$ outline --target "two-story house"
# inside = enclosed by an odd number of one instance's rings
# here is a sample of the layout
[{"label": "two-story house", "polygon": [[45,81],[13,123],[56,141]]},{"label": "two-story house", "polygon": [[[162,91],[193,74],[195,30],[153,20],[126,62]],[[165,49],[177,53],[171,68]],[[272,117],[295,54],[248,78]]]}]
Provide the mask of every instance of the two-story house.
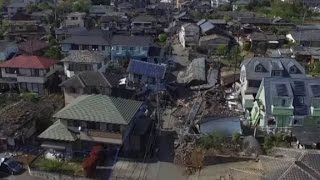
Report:
[{"label": "two-story house", "polygon": [[28,37],[35,36],[40,36],[40,37],[46,33],[44,27],[40,26],[37,21],[32,19],[30,15],[22,13],[23,12],[19,12],[10,18],[10,19],[8,23],[8,28],[4,34],[5,39],[8,40],[20,40]]},{"label": "two-story house", "polygon": [[120,35],[116,35],[112,37],[111,46],[111,60],[114,61],[128,60],[132,59],[139,60],[147,61],[149,49],[152,44],[153,44],[152,39],[150,36],[136,36]]},{"label": "two-story house", "polygon": [[260,86],[262,79],[268,77],[287,77],[298,78],[305,77],[305,70],[295,59],[285,58],[275,58],[259,57],[255,57],[250,59],[245,60],[241,63],[241,67],[240,78],[241,88],[242,104],[244,109],[251,109],[253,105],[253,101],[256,94]]},{"label": "two-story house", "polygon": [[63,61],[64,71],[65,75],[69,78],[83,71],[89,71],[104,72],[106,68],[107,64],[107,58],[98,52],[86,50],[78,50],[80,51],[75,51],[71,52],[68,56],[61,60],[62,63]]},{"label": "two-story house", "polygon": [[130,29],[130,21],[128,17],[117,12],[118,13],[111,13],[104,15],[100,18],[100,25],[102,30],[113,31],[111,32],[118,33],[125,33],[129,31]]},{"label": "two-story house", "polygon": [[127,88],[132,89],[138,88],[145,87],[148,89],[151,89],[160,91],[161,83],[163,83],[165,76],[166,71],[166,67],[162,65],[152,63],[136,60],[130,60],[130,62],[127,69],[128,74],[127,83],[126,81]]},{"label": "two-story house", "polygon": [[63,52],[67,54],[73,51],[85,50],[94,51],[98,52],[102,54],[106,57],[110,57],[110,42],[111,36],[110,32],[108,32],[98,29],[93,29],[93,30],[82,32],[84,33],[79,33],[75,34],[70,37],[67,38],[61,42],[61,48]]},{"label": "two-story house", "polygon": [[180,30],[179,33],[179,40],[181,44],[184,48],[188,46],[193,46],[198,44],[200,34],[200,30],[198,26],[195,24],[191,23],[187,23],[187,24],[182,25]]},{"label": "two-story house", "polygon": [[63,24],[64,27],[84,27],[85,25],[85,19],[86,13],[80,12],[71,12],[73,13],[69,13],[65,18]]},{"label": "two-story house", "polygon": [[58,120],[38,136],[43,140],[42,147],[55,150],[65,151],[72,155],[73,151],[79,150],[83,151],[88,147],[92,147],[95,143],[103,144],[108,147],[118,147],[122,146],[122,151],[134,151],[140,149],[141,141],[140,136],[136,136],[133,131],[137,120],[144,114],[143,102],[132,100],[119,98],[103,95],[84,95],[79,97],[52,116]]},{"label": "two-story house", "polygon": [[131,19],[131,33],[134,34],[155,34],[157,31],[156,27],[157,23],[157,21],[153,16],[147,15],[142,15],[135,17]]},{"label": "two-story house", "polygon": [[301,127],[305,126],[312,127],[319,127],[320,121],[320,101],[319,99],[320,95],[319,91],[320,85],[320,78],[293,78],[271,77],[269,78],[264,78],[258,91],[251,113],[251,124],[262,128],[270,132],[275,132],[279,130],[289,130],[293,127]]},{"label": "two-story house", "polygon": [[84,71],[73,76],[69,79],[66,80],[59,85],[63,90],[64,94],[65,104],[68,104],[78,97],[85,94],[96,94],[111,95],[112,93],[113,88],[117,86],[117,84],[113,81],[111,76],[111,80],[107,80],[110,78],[104,74],[100,72],[92,71]]},{"label": "two-story house", "polygon": [[35,56],[21,55],[0,64],[2,80],[1,84],[3,85],[5,84],[13,88],[18,88],[20,92],[25,92],[25,91],[38,93],[41,95],[57,90],[58,85],[59,83],[59,79],[57,79],[56,73],[59,67],[56,65],[56,61],[43,57]]}]

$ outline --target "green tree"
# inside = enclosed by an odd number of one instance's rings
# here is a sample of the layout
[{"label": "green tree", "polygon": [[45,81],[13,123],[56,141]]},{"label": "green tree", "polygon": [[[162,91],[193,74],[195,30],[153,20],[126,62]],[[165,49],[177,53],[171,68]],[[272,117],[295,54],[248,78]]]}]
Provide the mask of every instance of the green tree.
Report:
[{"label": "green tree", "polygon": [[74,11],[81,12],[85,12],[89,11],[89,9],[91,5],[91,1],[89,0],[78,0],[74,2],[73,1],[72,10]]},{"label": "green tree", "polygon": [[228,49],[226,45],[219,45],[216,50],[216,54],[220,56],[226,56],[228,52]]},{"label": "green tree", "polygon": [[160,42],[166,42],[167,38],[167,34],[163,33],[161,34],[159,34],[158,38]]},{"label": "green tree", "polygon": [[61,52],[60,48],[56,46],[52,46],[45,52],[45,56],[49,58],[57,60],[61,60],[63,58],[63,54]]}]

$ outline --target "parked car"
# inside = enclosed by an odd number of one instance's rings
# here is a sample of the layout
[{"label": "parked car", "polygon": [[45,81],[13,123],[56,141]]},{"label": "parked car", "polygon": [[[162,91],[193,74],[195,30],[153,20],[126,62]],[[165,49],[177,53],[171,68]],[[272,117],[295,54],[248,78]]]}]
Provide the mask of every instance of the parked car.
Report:
[{"label": "parked car", "polygon": [[23,171],[23,167],[22,163],[21,163],[10,158],[1,158],[0,163],[0,172],[2,172],[13,175],[19,174]]}]

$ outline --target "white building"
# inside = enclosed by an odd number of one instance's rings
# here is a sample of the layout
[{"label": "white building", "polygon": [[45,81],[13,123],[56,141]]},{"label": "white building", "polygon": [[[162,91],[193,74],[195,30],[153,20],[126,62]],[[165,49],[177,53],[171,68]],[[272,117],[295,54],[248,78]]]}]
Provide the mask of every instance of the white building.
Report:
[{"label": "white building", "polygon": [[80,12],[73,12],[69,14],[65,17],[64,25],[62,26],[69,27],[84,27],[85,23],[85,19],[86,13]]},{"label": "white building", "polygon": [[200,34],[200,30],[198,26],[196,24],[188,23],[183,25],[182,25],[180,30],[179,33],[179,40],[181,44],[184,48],[187,46],[197,45],[198,43],[199,38]]}]

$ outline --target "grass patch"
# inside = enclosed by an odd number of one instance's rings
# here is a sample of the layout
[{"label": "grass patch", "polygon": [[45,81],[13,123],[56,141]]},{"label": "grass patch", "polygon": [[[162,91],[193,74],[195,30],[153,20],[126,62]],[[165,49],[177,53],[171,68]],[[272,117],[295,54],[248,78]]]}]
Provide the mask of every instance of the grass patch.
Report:
[{"label": "grass patch", "polygon": [[39,170],[50,172],[67,174],[68,175],[84,176],[84,172],[82,168],[82,162],[76,161],[78,162],[71,161],[57,160],[47,159],[39,157],[39,158],[36,159],[30,166]]}]

